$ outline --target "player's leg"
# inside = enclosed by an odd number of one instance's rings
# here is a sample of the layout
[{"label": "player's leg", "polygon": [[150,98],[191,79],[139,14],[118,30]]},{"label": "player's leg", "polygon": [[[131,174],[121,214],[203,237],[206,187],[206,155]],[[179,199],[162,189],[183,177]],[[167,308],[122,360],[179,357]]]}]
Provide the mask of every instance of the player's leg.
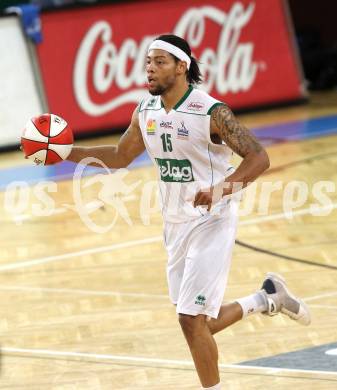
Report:
[{"label": "player's leg", "polygon": [[207,324],[212,334],[214,334],[233,324],[239,320],[251,314],[260,313],[272,316],[279,313],[283,314],[303,325],[310,325],[310,313],[308,308],[303,301],[290,292],[283,278],[279,275],[272,273],[268,273],[263,283],[261,290],[249,296],[239,299],[235,302],[227,304],[221,306],[218,317],[207,322]]},{"label": "player's leg", "polygon": [[218,317],[217,319],[212,318],[207,321],[207,325],[212,335],[220,331],[237,322],[243,318],[243,313],[241,305],[236,302],[225,304],[221,306]]},{"label": "player's leg", "polygon": [[201,383],[204,388],[209,388],[218,385],[219,387],[220,380],[218,366],[218,351],[216,343],[206,323],[206,315],[198,315],[194,316],[183,314],[179,314],[179,322],[189,347]]},{"label": "player's leg", "polygon": [[[206,323],[206,315],[190,315],[180,314],[178,319],[188,344],[202,384],[206,388],[210,387],[213,389],[213,385],[219,385],[218,358],[217,346]],[[165,244],[168,254],[167,275],[170,298],[173,304],[177,305],[178,300],[181,290],[182,281],[185,271],[185,263],[188,247],[186,244],[188,242],[190,231],[199,224],[170,224],[167,223],[164,231]],[[197,299],[193,294],[193,305],[199,308],[194,302]],[[200,301],[201,306],[203,309],[203,300]]]},{"label": "player's leg", "polygon": [[211,319],[207,323],[209,327],[212,334],[214,334],[222,330],[238,321],[247,316],[256,313],[260,313],[268,310],[267,300],[264,291],[259,291],[246,297],[241,298],[234,302],[221,305],[218,317],[215,319]]},{"label": "player's leg", "polygon": [[177,306],[177,312],[179,316],[179,321],[192,355],[203,388],[220,388],[218,366],[218,355],[216,343],[207,324],[207,317],[217,318],[226,286],[230,263],[230,256],[234,242],[236,230],[236,215],[228,213],[224,216],[215,217],[213,216],[200,219],[199,223],[191,227],[191,232],[187,241],[187,252],[183,278],[181,284]]}]

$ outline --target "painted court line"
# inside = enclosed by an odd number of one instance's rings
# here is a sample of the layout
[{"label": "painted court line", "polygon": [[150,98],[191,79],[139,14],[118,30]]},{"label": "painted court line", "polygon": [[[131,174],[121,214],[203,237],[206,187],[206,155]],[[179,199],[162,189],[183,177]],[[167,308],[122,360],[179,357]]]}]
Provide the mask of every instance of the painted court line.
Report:
[{"label": "painted court line", "polygon": [[[67,359],[68,358],[78,358],[83,360],[81,361],[102,360],[117,363],[149,364],[154,365],[157,367],[166,367],[170,366],[181,367],[189,367],[194,368],[194,364],[192,361],[164,359],[130,356],[122,356],[106,354],[99,354],[78,352],[49,350],[45,349],[30,349],[7,347],[2,347],[1,351],[3,355],[22,355],[34,357],[50,357]],[[243,373],[251,372],[262,373],[265,375],[296,374],[306,374],[312,377],[320,375],[321,379],[337,380],[337,372],[327,371],[308,370],[254,366],[249,366],[237,364],[219,364],[219,369],[229,370]]]},{"label": "painted court line", "polygon": [[314,304],[310,304],[310,308],[313,307],[326,309],[333,310],[337,310],[337,306],[327,305]]},{"label": "painted court line", "polygon": [[333,291],[333,292],[326,293],[305,298],[303,300],[307,302],[310,301],[312,301],[318,299],[330,297],[335,296],[337,295],[337,291]]},{"label": "painted court line", "polygon": [[[141,298],[155,298],[168,300],[168,295],[158,294],[136,293],[132,293],[113,291],[90,290],[78,289],[56,288],[41,287],[27,286],[0,286],[0,291],[15,291],[39,292],[69,294],[76,295],[99,296],[109,296]],[[328,293],[310,297],[302,299],[306,302],[328,297],[337,296],[337,291],[334,292]],[[320,304],[310,304],[310,307],[326,308],[333,309],[337,309],[337,306],[332,305]]]},{"label": "painted court line", "polygon": [[[89,254],[101,253],[135,246],[145,244],[160,242],[163,240],[161,235],[138,240],[128,241],[107,246],[90,248],[81,251],[65,253],[66,254],[45,257],[26,261],[6,264],[0,265],[0,272],[8,271],[47,263],[57,261],[65,260],[71,258]],[[247,220],[239,223],[240,226],[254,225],[257,223],[287,218],[287,214],[285,213],[276,214]],[[304,215],[312,212],[311,208],[307,208],[293,213],[293,215]],[[324,206],[320,208],[316,208],[316,210],[328,210],[337,208],[337,203],[329,206]]]},{"label": "painted court line", "polygon": [[0,266],[0,271],[7,271],[27,267],[43,264],[56,261],[59,261],[75,257],[82,256],[90,254],[101,253],[107,252],[119,249],[127,248],[144,244],[154,243],[162,241],[162,236],[155,236],[147,238],[138,240],[128,241],[120,243],[107,246],[100,247],[96,247],[79,251],[66,253],[61,255],[51,256],[20,262],[9,264],[5,264]]},{"label": "painted court line", "polygon": [[37,287],[25,286],[0,286],[0,291],[12,291],[16,292],[17,291],[36,292],[57,293],[62,293],[75,295],[98,296],[112,296],[121,297],[144,298],[155,298],[164,299],[169,302],[169,298],[168,295],[153,294],[141,293],[131,293],[110,291],[88,290],[78,289],[56,288]]},{"label": "painted court line", "polygon": [[331,211],[335,209],[337,209],[337,203],[332,203],[331,205],[321,206],[323,207],[308,208],[295,211],[292,212],[288,214],[286,213],[281,213],[269,215],[243,221],[239,223],[239,226],[244,226],[263,222],[268,221],[272,221],[280,219],[285,219],[290,220],[295,216],[305,215],[310,214],[314,211],[317,212]]}]

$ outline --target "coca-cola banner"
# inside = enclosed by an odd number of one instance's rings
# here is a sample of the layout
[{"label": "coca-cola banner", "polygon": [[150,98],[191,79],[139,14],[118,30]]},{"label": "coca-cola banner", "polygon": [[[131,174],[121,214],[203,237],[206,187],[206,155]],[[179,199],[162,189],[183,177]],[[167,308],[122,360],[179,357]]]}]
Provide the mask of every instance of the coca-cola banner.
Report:
[{"label": "coca-cola banner", "polygon": [[187,39],[194,54],[201,63],[201,69],[205,77],[202,88],[217,98],[226,102],[235,109],[293,100],[300,98],[304,91],[285,11],[284,0],[257,1],[247,0],[226,0],[192,1],[169,0],[153,1],[149,0],[53,12],[42,15],[43,43],[38,46],[38,54],[50,111],[62,116],[79,132],[127,126],[131,113],[137,103],[147,95],[145,65],[148,46],[157,35],[171,32]]}]

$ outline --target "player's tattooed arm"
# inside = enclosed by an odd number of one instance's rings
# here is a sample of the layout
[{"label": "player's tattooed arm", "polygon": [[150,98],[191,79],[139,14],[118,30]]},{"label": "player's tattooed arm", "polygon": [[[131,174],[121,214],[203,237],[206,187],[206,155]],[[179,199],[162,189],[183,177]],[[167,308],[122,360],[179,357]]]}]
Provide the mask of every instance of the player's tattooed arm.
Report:
[{"label": "player's tattooed arm", "polygon": [[219,105],[212,111],[211,116],[210,129],[211,135],[216,135],[222,139],[226,144],[230,148],[243,159],[236,171],[225,179],[223,183],[218,183],[213,187],[208,189],[204,189],[197,193],[194,202],[194,206],[202,205],[206,205],[209,211],[211,206],[223,196],[230,194],[243,188],[253,181],[269,167],[269,159],[267,153],[258,141],[246,127],[239,122],[227,105]]},{"label": "player's tattooed arm", "polygon": [[225,143],[236,153],[243,158],[250,153],[260,153],[264,150],[257,140],[248,129],[237,120],[230,108],[226,105],[219,105],[211,112],[211,133],[218,134]]},{"label": "player's tattooed arm", "polygon": [[[269,159],[267,154],[263,147],[249,130],[245,126],[241,124],[227,105],[223,104],[216,107],[211,114],[211,122],[210,129],[211,133],[218,134],[223,141],[236,153],[244,159],[233,174],[226,179],[226,183],[238,183],[238,187],[242,186],[245,187],[248,183],[253,181],[265,171],[269,166]],[[233,188],[231,188],[226,192],[232,192]]]}]

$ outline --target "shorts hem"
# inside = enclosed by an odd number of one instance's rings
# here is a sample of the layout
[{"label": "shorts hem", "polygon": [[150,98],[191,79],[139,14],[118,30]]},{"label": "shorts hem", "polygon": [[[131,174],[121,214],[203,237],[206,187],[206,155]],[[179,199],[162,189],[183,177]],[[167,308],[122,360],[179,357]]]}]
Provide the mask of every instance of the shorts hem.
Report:
[{"label": "shorts hem", "polygon": [[177,310],[177,314],[183,314],[195,316],[200,315],[200,314],[203,315],[216,319],[218,318],[219,310],[218,310],[216,314],[215,311],[211,311],[205,310],[203,311],[189,310],[179,309],[181,310]]}]

